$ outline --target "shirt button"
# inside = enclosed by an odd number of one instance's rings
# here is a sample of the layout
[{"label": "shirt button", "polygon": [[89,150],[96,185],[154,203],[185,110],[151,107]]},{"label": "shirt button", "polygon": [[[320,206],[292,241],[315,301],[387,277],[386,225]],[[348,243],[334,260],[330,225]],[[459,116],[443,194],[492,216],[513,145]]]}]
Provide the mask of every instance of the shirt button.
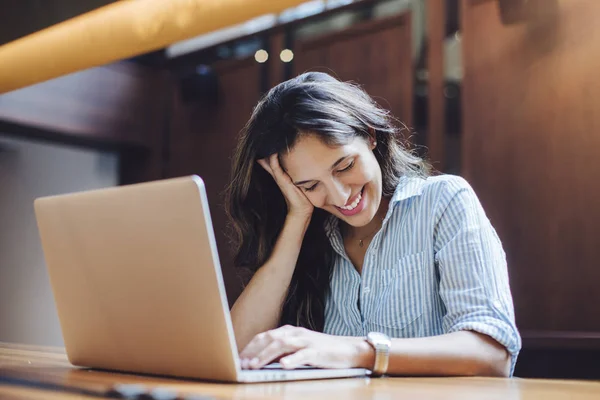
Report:
[{"label": "shirt button", "polygon": [[370,289],[369,287],[365,287],[364,289],[363,287],[363,294],[365,294],[365,295],[370,293]]}]

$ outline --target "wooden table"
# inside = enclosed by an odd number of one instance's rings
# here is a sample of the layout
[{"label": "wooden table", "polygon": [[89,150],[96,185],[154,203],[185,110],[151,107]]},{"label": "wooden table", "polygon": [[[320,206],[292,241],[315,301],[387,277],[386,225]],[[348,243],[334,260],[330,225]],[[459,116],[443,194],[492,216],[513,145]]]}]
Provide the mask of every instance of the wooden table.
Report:
[{"label": "wooden table", "polygon": [[[68,363],[63,349],[0,344],[0,381],[0,399],[93,399],[95,394],[105,393],[116,384],[141,384],[148,388],[159,388],[175,392],[182,398],[188,397],[222,399],[317,399],[338,400],[366,399],[379,400],[406,399],[511,400],[542,399],[546,400],[561,399],[589,399],[600,400],[600,382],[487,378],[369,378],[257,384],[221,384],[133,375],[74,368]],[[32,386],[35,382],[39,387]]]}]

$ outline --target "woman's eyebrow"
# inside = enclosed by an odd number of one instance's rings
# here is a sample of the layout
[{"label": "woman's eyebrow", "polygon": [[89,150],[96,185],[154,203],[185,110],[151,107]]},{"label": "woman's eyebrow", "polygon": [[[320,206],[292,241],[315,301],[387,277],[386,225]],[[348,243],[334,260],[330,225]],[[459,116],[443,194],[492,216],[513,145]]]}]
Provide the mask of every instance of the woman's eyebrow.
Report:
[{"label": "woman's eyebrow", "polygon": [[334,168],[338,165],[347,158],[350,156],[344,156],[340,158],[330,167],[330,170],[336,169]]},{"label": "woman's eyebrow", "polygon": [[[343,161],[350,156],[344,156],[340,158],[335,162],[333,164],[330,168],[331,171]],[[311,180],[306,180],[302,181],[294,182],[294,185],[300,185],[315,181],[313,180],[315,179],[309,179]]]},{"label": "woman's eyebrow", "polygon": [[315,181],[313,180],[303,180],[305,181],[293,182],[295,186],[296,185],[300,185],[304,184]]}]

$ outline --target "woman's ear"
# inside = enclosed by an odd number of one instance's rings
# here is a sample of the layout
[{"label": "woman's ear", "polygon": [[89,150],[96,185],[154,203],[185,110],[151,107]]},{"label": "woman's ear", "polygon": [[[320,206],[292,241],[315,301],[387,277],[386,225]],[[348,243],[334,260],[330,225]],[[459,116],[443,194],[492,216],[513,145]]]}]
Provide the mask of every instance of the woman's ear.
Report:
[{"label": "woman's ear", "polygon": [[374,129],[370,127],[369,127],[368,131],[369,135],[369,146],[371,150],[374,150],[377,144],[376,137],[376,133]]}]

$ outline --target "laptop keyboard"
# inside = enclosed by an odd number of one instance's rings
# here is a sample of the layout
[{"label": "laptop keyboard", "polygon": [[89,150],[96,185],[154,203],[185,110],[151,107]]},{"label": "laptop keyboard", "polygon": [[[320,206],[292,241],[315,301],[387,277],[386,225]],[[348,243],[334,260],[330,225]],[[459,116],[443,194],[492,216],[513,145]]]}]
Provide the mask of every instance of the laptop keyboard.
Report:
[{"label": "laptop keyboard", "polygon": [[[280,363],[270,363],[272,364],[265,365],[261,370],[284,370]],[[294,370],[298,370],[315,369],[321,369],[316,367],[305,365],[304,366],[300,366],[295,368]]]}]

